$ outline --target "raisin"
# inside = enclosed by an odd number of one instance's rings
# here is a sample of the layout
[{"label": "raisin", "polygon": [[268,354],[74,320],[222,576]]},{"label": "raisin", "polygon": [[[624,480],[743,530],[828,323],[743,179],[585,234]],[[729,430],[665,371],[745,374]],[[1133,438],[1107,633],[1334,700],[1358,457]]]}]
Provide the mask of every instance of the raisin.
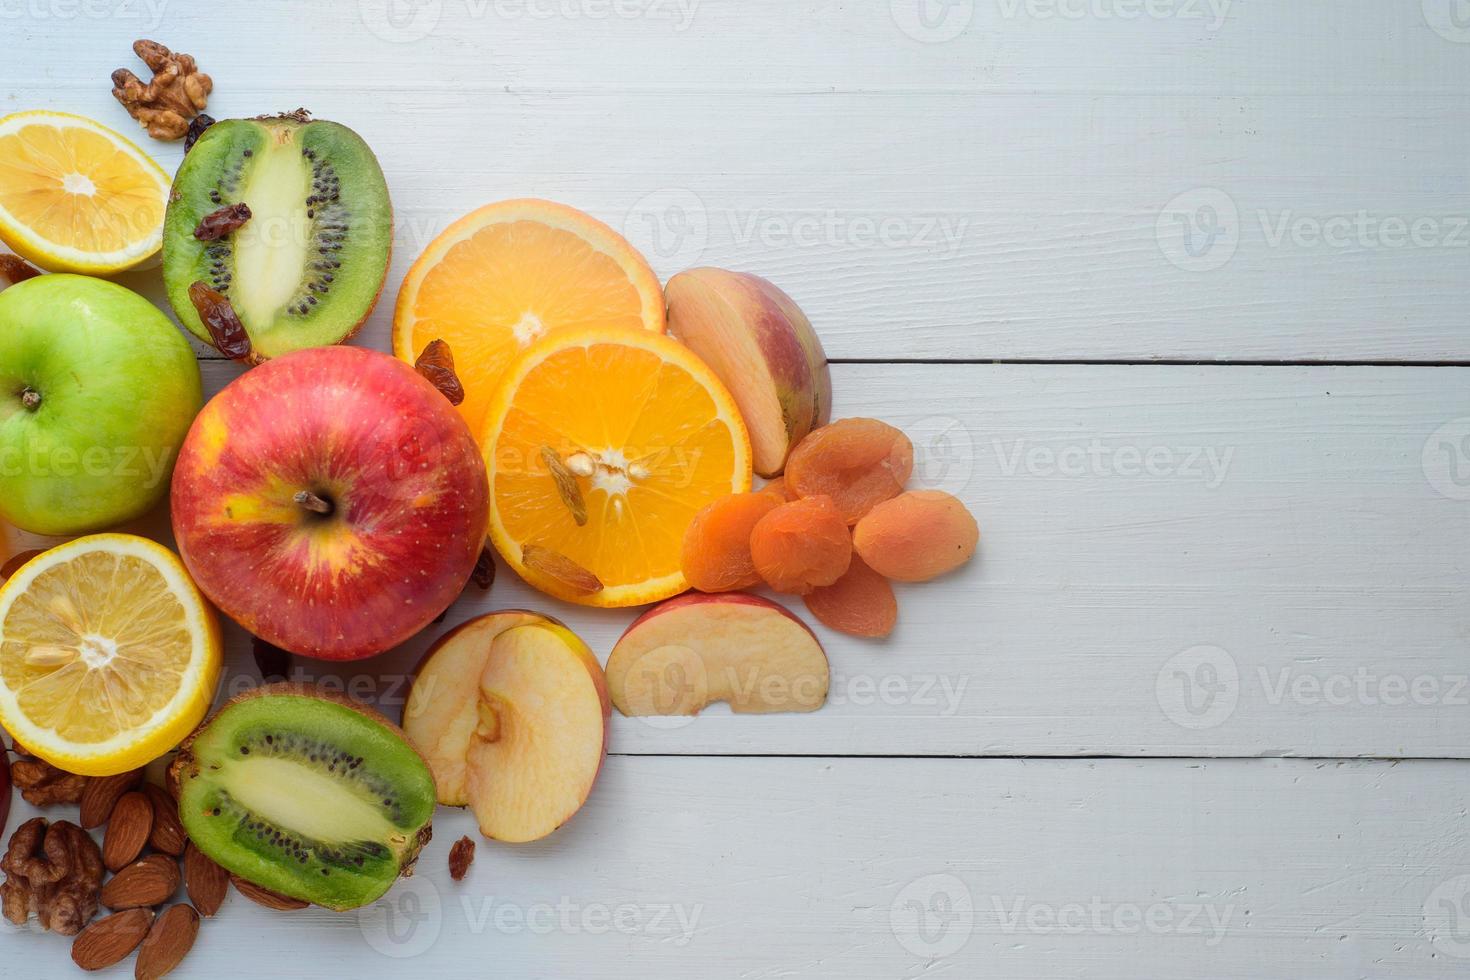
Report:
[{"label": "raisin", "polygon": [[[6,279],[12,285],[40,275],[40,270],[30,265],[18,256],[10,254],[0,254],[0,279]],[[0,284],[0,288],[4,288],[3,284]]]},{"label": "raisin", "polygon": [[750,547],[754,566],[768,585],[777,592],[804,595],[817,586],[831,585],[846,572],[852,557],[851,533],[833,501],[827,496],[813,496],[777,506],[757,522],[751,534]]},{"label": "raisin", "polygon": [[475,858],[475,843],[470,837],[464,836],[454,843],[450,850],[449,861],[449,867],[451,878],[455,881],[460,881],[464,879]]},{"label": "raisin", "polygon": [[252,216],[251,210],[244,202],[223,206],[201,218],[193,233],[194,237],[200,241],[214,241],[233,233],[249,221]]},{"label": "raisin", "polygon": [[489,590],[494,584],[496,577],[496,567],[493,548],[487,544],[482,549],[481,553],[471,574],[471,581],[482,590]]},{"label": "raisin", "polygon": [[975,551],[979,537],[978,524],[960,500],[942,491],[921,490],[908,492],[876,506],[860,521],[854,531],[854,546],[861,558],[878,573],[896,581],[911,582],[925,581],[954,570],[968,561]]},{"label": "raisin", "polygon": [[0,568],[0,581],[10,578],[22,567],[32,559],[43,553],[39,550],[29,550],[17,554],[6,560]]},{"label": "raisin", "polygon": [[191,121],[185,136],[183,149],[185,154],[189,152],[197,141],[209,127],[215,124],[215,119],[207,114],[201,113]]},{"label": "raisin", "polygon": [[528,568],[555,581],[571,592],[580,595],[591,595],[600,592],[605,587],[595,574],[564,554],[552,549],[532,544],[524,544],[522,548],[522,562]]},{"label": "raisin", "polygon": [[553,479],[560,498],[569,511],[578,527],[585,526],[588,520],[588,515],[584,498],[576,478],[556,450],[549,446],[542,446],[541,455]]},{"label": "raisin", "polygon": [[830,496],[849,525],[853,525],[875,505],[898,495],[911,475],[913,467],[913,446],[900,430],[878,420],[850,417],[813,431],[791,452],[785,472],[786,488],[799,497]]},{"label": "raisin", "polygon": [[889,635],[896,624],[898,609],[896,598],[890,581],[872,570],[859,556],[854,555],[847,571],[833,585],[816,587],[804,597],[805,605],[818,621],[831,628],[852,635],[877,638]]},{"label": "raisin", "polygon": [[681,564],[685,577],[693,588],[706,592],[724,592],[757,586],[761,580],[751,557],[750,539],[753,528],[760,519],[782,504],[782,499],[763,491],[725,496],[702,508],[694,517],[686,531],[683,542]]},{"label": "raisin", "polygon": [[462,404],[465,398],[465,392],[462,384],[455,371],[453,356],[449,344],[441,339],[436,339],[426,346],[415,362],[415,368],[419,374],[431,383],[455,406]]},{"label": "raisin", "polygon": [[228,358],[237,359],[248,357],[252,351],[252,344],[249,336],[228,298],[211,288],[202,281],[195,281],[189,288],[189,297],[210,335],[213,345]]}]

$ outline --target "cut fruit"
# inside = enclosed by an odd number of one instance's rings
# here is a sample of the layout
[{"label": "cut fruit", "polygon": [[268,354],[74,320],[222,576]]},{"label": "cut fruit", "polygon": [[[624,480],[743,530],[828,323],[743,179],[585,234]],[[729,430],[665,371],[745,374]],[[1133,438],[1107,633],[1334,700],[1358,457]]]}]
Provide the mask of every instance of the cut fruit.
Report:
[{"label": "cut fruit", "polygon": [[[491,482],[490,536],[502,558],[533,586],[556,597],[586,605],[613,607],[651,602],[682,592],[688,585],[679,563],[685,530],[701,507],[729,494],[748,491],[751,481],[749,439],[733,399],[709,369],[681,344],[651,331],[597,329],[561,332],[529,350],[513,366],[489,409],[481,438]],[[546,562],[527,562],[527,548],[533,556],[558,555],[591,574],[602,587],[591,591],[544,570]],[[580,525],[542,451],[548,447],[564,462],[586,509],[586,521]]]},{"label": "cut fruit", "polygon": [[832,388],[826,354],[808,318],[787,294],[762,277],[712,268],[697,268],[675,275],[667,284],[669,332],[706,361],[735,396],[752,437],[755,473],[769,478],[782,472],[791,448],[830,419]]},{"label": "cut fruit", "polygon": [[0,588],[0,724],[39,758],[63,770],[90,776],[115,775],[139,768],[173,747],[202,719],[214,697],[221,667],[221,638],[217,620],[174,553],[146,539],[122,534],[101,534],[72,541],[33,558]]},{"label": "cut fruit", "polygon": [[[206,130],[186,156],[175,180],[165,228],[163,274],[171,305],[183,325],[206,344],[214,341],[188,293],[198,281],[228,298],[250,338],[252,363],[303,348],[338,344],[356,332],[373,309],[386,277],[392,240],[392,210],[382,170],[368,145],[353,131],[332,121],[308,121],[304,114],[220,121]],[[202,220],[222,207],[247,204],[251,217],[241,228],[215,240],[202,241],[194,235]]]},{"label": "cut fruit", "polygon": [[572,817],[586,800],[605,759],[610,703],[602,668],[588,647],[562,623],[529,612],[511,610],[474,619],[438,640],[419,669],[404,714],[405,732],[433,768],[441,804],[471,806],[486,837],[509,842],[527,842],[545,837]]},{"label": "cut fruit", "polygon": [[466,788],[466,765],[470,742],[478,725],[479,688],[477,683],[496,637],[513,627],[548,622],[547,618],[525,610],[508,610],[473,618],[435,642],[417,670],[403,714],[402,726],[409,740],[429,762],[435,778],[439,803],[450,806],[464,806],[470,803]]},{"label": "cut fruit", "polygon": [[0,238],[21,256],[49,271],[107,275],[135,267],[154,257],[160,249],[170,182],[168,174],[135,144],[111,129],[84,117],[49,111],[28,111],[0,118]]},{"label": "cut fruit", "polygon": [[252,690],[230,702],[182,746],[169,772],[179,800],[180,816],[189,838],[205,856],[236,876],[282,895],[340,911],[359,907],[380,898],[400,875],[408,874],[430,835],[436,792],[429,767],[392,723],[371,709],[314,685],[279,683]]},{"label": "cut fruit", "polygon": [[459,220],[432,242],[408,272],[398,296],[394,322],[394,353],[411,364],[434,339],[448,342],[467,395],[460,409],[472,431],[479,432],[494,391],[517,355],[542,337],[563,329],[590,327],[626,327],[663,333],[665,326],[664,298],[657,277],[637,250],[608,226],[574,208],[542,200],[520,199],[489,204]]},{"label": "cut fruit", "polygon": [[735,713],[810,712],[825,704],[830,680],[828,659],[813,632],[784,607],[744,592],[713,595],[693,594],[676,598],[651,609],[632,624],[617,643],[608,660],[607,679],[613,702],[624,716],[695,715],[712,702],[725,701]]}]

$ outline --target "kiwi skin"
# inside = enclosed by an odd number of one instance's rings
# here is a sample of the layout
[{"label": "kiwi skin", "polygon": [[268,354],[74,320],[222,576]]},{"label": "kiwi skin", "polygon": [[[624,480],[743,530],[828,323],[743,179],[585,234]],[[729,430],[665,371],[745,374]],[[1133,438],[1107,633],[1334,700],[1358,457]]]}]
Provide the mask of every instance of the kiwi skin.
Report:
[{"label": "kiwi skin", "polygon": [[[433,771],[426,759],[407,737],[401,727],[376,710],[341,694],[312,683],[282,681],[259,687],[236,696],[209,716],[179,745],[176,756],[167,772],[167,790],[175,800],[181,799],[181,782],[185,774],[197,775],[199,764],[192,751],[195,741],[223,711],[237,704],[266,696],[292,696],[329,702],[349,709],[387,729],[403,741],[423,763],[432,781]],[[408,849],[400,868],[400,877],[410,877],[423,848],[432,838],[432,822],[426,823]],[[335,911],[352,911],[350,907],[319,906]]]}]

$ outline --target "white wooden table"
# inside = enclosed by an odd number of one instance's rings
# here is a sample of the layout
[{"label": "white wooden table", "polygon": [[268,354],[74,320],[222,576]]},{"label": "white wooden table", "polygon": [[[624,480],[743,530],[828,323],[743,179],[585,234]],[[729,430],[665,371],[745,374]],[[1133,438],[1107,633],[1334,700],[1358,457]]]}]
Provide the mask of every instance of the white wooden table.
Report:
[{"label": "white wooden table", "polygon": [[[449,881],[445,854],[472,819],[443,810],[417,875],[363,914],[270,913],[234,896],[176,975],[284,977],[1192,978],[1463,977],[1470,973],[1470,603],[1470,322],[1470,2],[1455,0],[467,0],[199,3],[176,0],[0,0],[0,110],[73,110],[135,132],[107,89],[142,35],[193,53],[216,80],[216,117],[307,108],[358,129],[381,156],[399,217],[390,285],[361,342],[385,348],[396,283],[421,248],[454,217],[492,199],[536,195],[574,203],[626,231],[664,277],[696,263],[756,271],[779,282],[809,310],[833,358],[838,414],[875,414],[914,434],[923,482],[961,494],[983,524],[982,558],[944,582],[901,592],[901,628],[883,645],[823,633],[834,666],[832,704],[814,716],[733,717],[717,709],[685,725],[615,718],[610,763],[584,812],[549,840],[520,848],[483,843],[469,881]],[[530,605],[566,618],[605,656],[630,614],[583,612],[537,596],[504,571],[489,600],[462,600],[449,625],[493,607]],[[363,664],[297,670],[397,711],[420,644]],[[6,927],[0,977],[32,978],[69,972],[66,941]],[[239,632],[232,633],[226,695],[256,683],[257,671]],[[211,393],[238,372],[200,352]],[[157,299],[156,272],[123,279]],[[147,142],[168,168],[181,149]]]}]

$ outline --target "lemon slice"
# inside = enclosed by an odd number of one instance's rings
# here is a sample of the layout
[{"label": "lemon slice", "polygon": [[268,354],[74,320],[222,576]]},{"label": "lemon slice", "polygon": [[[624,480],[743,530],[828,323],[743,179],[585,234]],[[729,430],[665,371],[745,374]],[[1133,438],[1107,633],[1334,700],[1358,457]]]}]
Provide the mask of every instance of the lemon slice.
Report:
[{"label": "lemon slice", "polygon": [[142,264],[159,253],[171,178],[155,161],[124,136],[90,119],[65,113],[32,110],[0,118],[0,236],[16,253],[49,271],[99,275],[122,271]]},{"label": "lemon slice", "polygon": [[222,665],[221,634],[216,616],[193,584],[178,557],[155,542],[131,535],[101,534],[74,540],[35,557],[0,587],[0,722],[25,749],[65,771],[92,776],[110,775],[139,768],[177,745],[203,718],[213,700]]}]

